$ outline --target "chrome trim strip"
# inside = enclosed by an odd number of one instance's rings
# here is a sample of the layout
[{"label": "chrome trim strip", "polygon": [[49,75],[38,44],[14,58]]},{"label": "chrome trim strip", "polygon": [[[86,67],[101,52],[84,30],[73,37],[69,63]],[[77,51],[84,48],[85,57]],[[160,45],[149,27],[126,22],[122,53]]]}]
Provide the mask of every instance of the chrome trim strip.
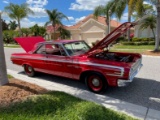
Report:
[{"label": "chrome trim strip", "polygon": [[115,72],[112,74],[108,73],[110,74],[106,73],[106,75],[111,76],[123,76],[123,74],[121,73]]},{"label": "chrome trim strip", "polygon": [[89,62],[78,62],[70,60],[71,61],[63,60],[59,60],[51,58],[39,58],[39,59],[31,57],[30,55],[30,57],[26,57],[12,56],[12,58],[20,58],[24,59],[22,58],[28,59],[32,59],[37,60],[35,59],[40,60],[42,60],[56,62],[70,63],[74,64],[78,64],[87,65],[101,67],[110,68],[119,69],[121,71],[120,76],[123,76],[124,72],[124,69],[125,68],[116,66],[108,65],[101,64]]}]

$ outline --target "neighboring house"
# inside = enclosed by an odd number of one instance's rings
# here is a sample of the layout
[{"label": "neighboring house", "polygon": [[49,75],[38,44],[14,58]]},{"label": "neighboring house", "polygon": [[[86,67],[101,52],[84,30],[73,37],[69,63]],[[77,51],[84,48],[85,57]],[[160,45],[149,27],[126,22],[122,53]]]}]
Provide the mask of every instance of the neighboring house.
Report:
[{"label": "neighboring house", "polygon": [[52,26],[50,25],[51,26],[47,26],[46,29],[47,35],[44,37],[48,40],[49,40],[53,39],[53,37],[56,39],[60,38],[59,37],[59,32],[56,30],[60,27],[56,25],[55,28],[56,32],[55,33],[55,37],[54,34],[54,30]]},{"label": "neighboring house", "polygon": [[[88,44],[92,44],[92,42],[94,42],[98,40],[100,40],[106,36],[108,27],[105,21],[106,18],[103,16],[99,16],[96,20],[92,14],[88,16],[74,25],[70,26],[65,26],[65,28],[71,32],[71,38],[69,39],[78,40],[85,40]],[[122,24],[114,20],[111,20],[111,31],[120,25]],[[51,38],[53,31],[53,27],[49,26],[47,28],[47,33],[50,34],[50,38]]]},{"label": "neighboring house", "polygon": [[[141,28],[140,30],[140,25],[137,25],[135,26],[134,37],[143,38],[153,38],[154,36],[152,30],[148,27],[149,28],[142,30]],[[156,29],[154,29],[154,33],[156,33]]]}]

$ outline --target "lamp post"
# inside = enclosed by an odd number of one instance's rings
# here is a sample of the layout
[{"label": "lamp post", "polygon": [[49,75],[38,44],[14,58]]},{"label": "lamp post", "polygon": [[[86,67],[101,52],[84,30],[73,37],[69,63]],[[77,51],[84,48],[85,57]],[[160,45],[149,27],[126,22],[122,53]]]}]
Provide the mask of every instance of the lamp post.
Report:
[{"label": "lamp post", "polygon": [[8,80],[6,68],[5,58],[4,51],[3,41],[2,32],[2,22],[1,17],[2,13],[0,10],[0,86],[4,85],[4,84],[8,83]]},{"label": "lamp post", "polygon": [[111,31],[111,10],[109,10],[108,13],[108,35]]},{"label": "lamp post", "polygon": [[155,0],[157,1],[153,3],[156,5],[157,13],[157,23],[156,34],[156,38],[155,41],[156,39],[155,44],[155,50],[153,51],[158,51],[159,47],[159,45],[160,39],[159,41],[160,35],[160,0]]}]

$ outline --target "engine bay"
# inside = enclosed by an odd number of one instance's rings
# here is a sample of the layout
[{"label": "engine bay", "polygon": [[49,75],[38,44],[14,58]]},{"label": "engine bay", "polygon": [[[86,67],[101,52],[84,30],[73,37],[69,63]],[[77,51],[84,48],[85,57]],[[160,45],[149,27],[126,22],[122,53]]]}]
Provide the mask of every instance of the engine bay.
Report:
[{"label": "engine bay", "polygon": [[99,59],[108,60],[122,62],[133,62],[134,57],[131,55],[123,55],[115,53],[109,52],[102,52],[95,55],[95,57]]}]

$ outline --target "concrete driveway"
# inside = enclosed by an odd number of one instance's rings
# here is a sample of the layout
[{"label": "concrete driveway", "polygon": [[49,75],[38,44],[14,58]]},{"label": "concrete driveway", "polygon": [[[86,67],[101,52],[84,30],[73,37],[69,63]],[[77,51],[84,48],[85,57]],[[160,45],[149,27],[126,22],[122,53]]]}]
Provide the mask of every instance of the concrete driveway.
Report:
[{"label": "concrete driveway", "polygon": [[[101,94],[102,99],[104,97],[114,98],[128,103],[135,104],[139,106],[142,106],[148,109],[147,110],[146,112],[148,112],[149,109],[152,109],[160,111],[160,73],[159,75],[160,67],[160,57],[157,57],[143,56],[143,62],[142,60],[143,66],[140,72],[134,79],[133,84],[132,82],[129,86],[121,88],[109,88],[102,96]],[[46,74],[40,74],[34,78],[44,80],[50,82],[54,82],[51,84],[61,84],[65,86],[69,86],[73,88],[80,89],[81,91],[85,91],[87,90],[84,84],[76,81],[73,81],[69,79],[58,77]],[[19,75],[23,75],[24,74],[23,69],[22,67],[14,65],[11,63],[10,58],[11,53],[21,52],[25,52],[21,49],[13,48],[14,49],[9,48],[5,48],[5,53],[7,64],[7,69],[12,70],[19,74]]]}]

